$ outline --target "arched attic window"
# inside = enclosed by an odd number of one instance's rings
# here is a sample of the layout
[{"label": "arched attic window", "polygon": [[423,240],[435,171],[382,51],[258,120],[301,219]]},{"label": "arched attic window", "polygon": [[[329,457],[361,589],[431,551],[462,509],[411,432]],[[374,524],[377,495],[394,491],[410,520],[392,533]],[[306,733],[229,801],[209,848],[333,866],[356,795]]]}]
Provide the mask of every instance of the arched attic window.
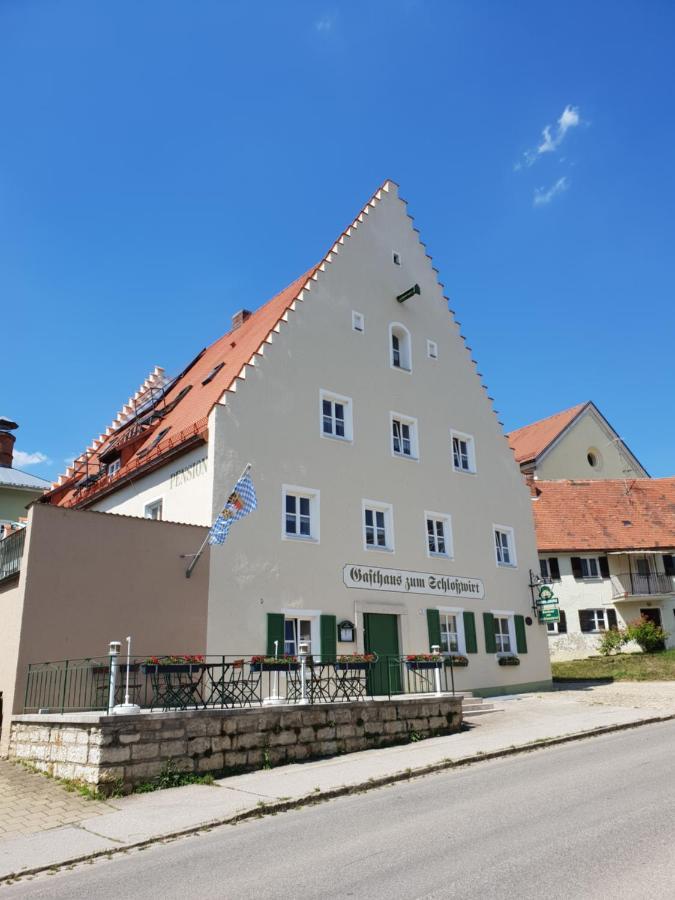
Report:
[{"label": "arched attic window", "polygon": [[390,363],[393,368],[401,369],[407,371],[411,371],[412,367],[411,356],[411,342],[409,330],[399,323],[393,323],[390,327]]}]

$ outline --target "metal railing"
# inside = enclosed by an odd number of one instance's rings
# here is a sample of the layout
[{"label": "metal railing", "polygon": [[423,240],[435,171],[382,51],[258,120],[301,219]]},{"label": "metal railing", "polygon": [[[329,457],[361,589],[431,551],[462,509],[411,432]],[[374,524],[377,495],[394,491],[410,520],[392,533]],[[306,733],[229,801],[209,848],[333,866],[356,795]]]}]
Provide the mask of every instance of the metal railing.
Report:
[{"label": "metal railing", "polygon": [[675,592],[675,578],[669,574],[661,573],[640,574],[636,573],[624,573],[620,574],[613,574],[611,578],[613,594],[613,598],[617,598],[629,596],[642,596],[658,594],[667,594]]},{"label": "metal railing", "polygon": [[[356,701],[407,694],[454,693],[454,664],[441,656],[437,664],[414,663],[401,656],[379,656],[371,663],[343,662],[337,657],[308,657],[304,666],[299,660],[268,662],[250,655],[203,656],[199,661],[155,664],[136,658],[129,660],[129,701],[147,710],[171,710],[208,708],[231,709],[276,704],[312,704]],[[111,657],[101,657],[32,664],[28,667],[23,713],[60,713],[108,710]],[[126,683],[126,657],[116,657],[117,672],[115,703],[125,703]]]},{"label": "metal railing", "polygon": [[26,527],[11,533],[6,537],[0,541],[0,582],[8,578],[18,575],[20,572],[25,543],[26,531]]}]

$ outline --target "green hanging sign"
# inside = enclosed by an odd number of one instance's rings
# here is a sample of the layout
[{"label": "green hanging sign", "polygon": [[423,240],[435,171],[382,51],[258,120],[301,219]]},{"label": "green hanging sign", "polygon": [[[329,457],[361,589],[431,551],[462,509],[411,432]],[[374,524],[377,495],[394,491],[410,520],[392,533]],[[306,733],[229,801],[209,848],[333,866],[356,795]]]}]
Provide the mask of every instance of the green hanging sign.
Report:
[{"label": "green hanging sign", "polygon": [[560,621],[560,610],[556,607],[552,607],[550,608],[540,608],[538,612],[539,620],[541,622],[556,622]]}]

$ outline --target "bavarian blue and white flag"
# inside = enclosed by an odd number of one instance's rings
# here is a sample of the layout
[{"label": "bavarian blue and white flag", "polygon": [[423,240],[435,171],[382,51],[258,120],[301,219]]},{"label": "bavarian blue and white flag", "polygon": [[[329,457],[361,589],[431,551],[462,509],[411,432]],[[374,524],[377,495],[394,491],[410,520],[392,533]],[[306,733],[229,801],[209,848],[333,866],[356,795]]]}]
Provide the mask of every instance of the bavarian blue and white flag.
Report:
[{"label": "bavarian blue and white flag", "polygon": [[253,483],[249,475],[246,474],[240,478],[226,502],[223,509],[210,529],[208,536],[208,544],[223,544],[227,537],[232,523],[243,518],[257,508],[257,500]]}]

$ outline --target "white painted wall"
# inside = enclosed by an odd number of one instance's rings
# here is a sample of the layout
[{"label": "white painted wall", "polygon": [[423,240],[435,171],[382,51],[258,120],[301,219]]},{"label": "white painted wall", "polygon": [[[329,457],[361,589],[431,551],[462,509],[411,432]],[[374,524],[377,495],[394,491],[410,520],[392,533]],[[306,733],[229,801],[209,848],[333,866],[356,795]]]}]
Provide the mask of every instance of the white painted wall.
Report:
[{"label": "white painted wall", "polygon": [[162,520],[195,525],[209,525],[212,505],[213,461],[209,457],[209,444],[204,444],[176,458],[164,466],[141,478],[135,479],[126,486],[96,502],[91,508],[95,510],[140,517],[144,516],[146,506],[161,499],[163,504]]},{"label": "white painted wall", "polygon": [[[536,623],[526,629],[529,650],[519,667],[503,668],[485,651],[482,612],[497,609],[530,616],[529,568],[538,569],[530,497],[444,299],[434,273],[394,189],[365,218],[279,332],[212,418],[210,432],[215,451],[213,515],[245,463],[250,460],[259,502],[258,511],[233,526],[225,546],[212,548],[208,632],[208,653],[265,651],[266,613],[309,608],[356,621],[361,643],[363,611],[399,613],[402,652],[428,651],[426,607],[463,605],[475,612],[479,652],[457,677],[462,688],[541,682],[550,678],[546,630]],[[346,562],[481,578],[486,598],[458,603],[425,596],[347,589],[341,579]],[[282,540],[282,484],[298,485],[320,491],[320,542]],[[362,498],[394,504],[395,552],[363,549]],[[343,443],[320,435],[319,398],[321,388],[353,399],[353,443]],[[426,547],[424,510],[452,515],[455,559],[429,559]],[[393,457],[390,446],[390,410],[418,419],[419,461]],[[389,365],[389,325],[400,321],[412,334],[412,373],[397,371]],[[475,437],[477,474],[453,472],[450,439],[451,428]],[[492,523],[511,526],[516,533],[518,568],[497,568]],[[394,297],[417,282],[422,293],[400,305]],[[352,331],[352,310],[365,314],[365,333]],[[427,358],[427,338],[438,343],[438,360]],[[392,251],[400,253],[402,266],[392,264]]]}]

